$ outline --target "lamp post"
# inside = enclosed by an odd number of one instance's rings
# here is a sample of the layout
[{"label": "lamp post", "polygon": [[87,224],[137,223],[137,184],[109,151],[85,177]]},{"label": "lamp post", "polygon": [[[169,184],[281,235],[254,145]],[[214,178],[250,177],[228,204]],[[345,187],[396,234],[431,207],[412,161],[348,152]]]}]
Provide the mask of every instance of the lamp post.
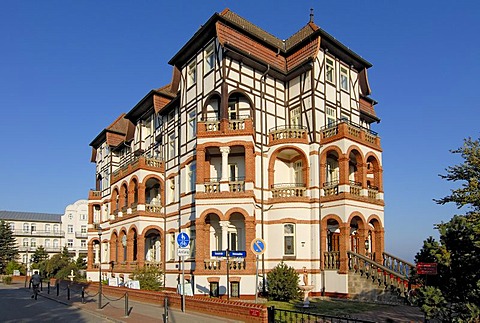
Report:
[{"label": "lamp post", "polygon": [[99,246],[98,258],[99,266],[99,282],[98,301],[98,309],[101,309],[102,307],[102,282],[101,263],[101,241],[102,231],[100,225],[101,224],[98,224],[98,228]]},{"label": "lamp post", "polygon": [[26,264],[25,281],[25,289],[27,286],[27,279],[28,273],[29,257],[29,247],[27,247],[26,250]]}]

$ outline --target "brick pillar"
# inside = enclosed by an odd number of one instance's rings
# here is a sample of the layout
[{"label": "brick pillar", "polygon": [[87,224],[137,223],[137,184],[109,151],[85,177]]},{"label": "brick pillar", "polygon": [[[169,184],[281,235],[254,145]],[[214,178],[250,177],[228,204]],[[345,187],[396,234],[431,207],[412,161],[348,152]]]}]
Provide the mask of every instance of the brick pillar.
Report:
[{"label": "brick pillar", "polygon": [[136,188],[134,184],[132,183],[128,188],[128,201],[127,205],[130,206],[132,206],[134,203],[135,190]]},{"label": "brick pillar", "polygon": [[255,158],[254,149],[253,145],[247,145],[249,146],[245,146],[245,181],[248,182],[253,182],[255,179]]},{"label": "brick pillar", "polygon": [[205,150],[202,145],[202,147],[197,147],[196,154],[197,152],[196,159],[196,168],[197,166],[196,172],[197,170],[196,177],[196,182],[197,184],[204,183],[206,177],[205,170],[206,167],[205,162]]},{"label": "brick pillar", "polygon": [[339,184],[342,185],[349,185],[349,160],[348,156],[344,155],[342,155],[339,159],[339,172],[340,170],[339,179]]},{"label": "brick pillar", "polygon": [[379,192],[383,192],[383,168],[381,167],[379,167],[377,171],[376,169],[374,175],[379,191]]},{"label": "brick pillar", "polygon": [[375,261],[381,264],[383,262],[384,242],[384,234],[385,232],[383,228],[379,229],[375,229]]},{"label": "brick pillar", "polygon": [[88,242],[87,260],[87,266],[88,270],[92,270],[93,268],[94,256],[93,245],[93,241],[94,241],[93,239]]},{"label": "brick pillar", "polygon": [[112,261],[116,262],[117,260],[117,250],[118,238],[117,236],[113,236],[111,240],[110,247],[110,261]]},{"label": "brick pillar", "polygon": [[348,272],[348,259],[347,250],[349,250],[350,234],[350,227],[348,223],[342,223],[340,226],[340,264],[339,273],[342,274],[347,274]]},{"label": "brick pillar", "polygon": [[93,220],[94,206],[93,204],[89,204],[88,207],[88,224],[93,224]]},{"label": "brick pillar", "polygon": [[138,186],[138,204],[146,204],[145,191],[145,184],[143,183],[139,183]]},{"label": "brick pillar", "polygon": [[137,235],[137,264],[138,262],[139,266],[143,266],[145,262],[145,238],[142,236],[144,235]]},{"label": "brick pillar", "polygon": [[364,255],[366,255],[365,242],[368,236],[368,229],[361,228],[357,229],[357,230],[359,241],[359,247],[358,245],[359,254]]},{"label": "brick pillar", "polygon": [[367,187],[367,174],[366,163],[358,162],[357,163],[357,169],[358,175],[356,178],[357,181],[361,183],[362,188],[366,189]]},{"label": "brick pillar", "polygon": [[327,252],[328,250],[327,239],[327,221],[322,221],[321,225],[320,240],[321,241],[320,246],[321,246],[320,253],[320,269],[323,270],[325,269],[324,252]]},{"label": "brick pillar", "polygon": [[[245,239],[246,243],[245,250],[249,250],[250,248],[251,243],[256,237],[256,232],[255,217],[254,215],[252,216],[248,216],[245,220]],[[247,252],[246,265],[246,269],[249,270],[254,270],[255,268],[256,262],[256,258],[253,252]]]}]

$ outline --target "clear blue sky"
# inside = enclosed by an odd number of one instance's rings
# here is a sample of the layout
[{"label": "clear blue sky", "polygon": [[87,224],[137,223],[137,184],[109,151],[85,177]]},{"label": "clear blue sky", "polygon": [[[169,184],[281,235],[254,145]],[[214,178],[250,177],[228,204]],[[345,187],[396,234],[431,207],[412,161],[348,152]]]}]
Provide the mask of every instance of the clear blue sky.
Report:
[{"label": "clear blue sky", "polygon": [[376,108],[382,122],[374,127],[382,138],[384,170],[386,249],[411,261],[425,238],[436,233],[432,224],[447,220],[458,210],[452,206],[438,206],[431,200],[447,195],[453,184],[444,182],[438,176],[448,166],[461,161],[448,151],[461,146],[464,137],[479,138],[480,72],[480,1],[363,1],[355,0],[333,1],[302,1],[281,0],[273,1],[101,1],[2,1],[0,14],[0,134],[2,139],[0,165],[0,209],[23,211],[62,213],[67,205],[86,197],[95,180],[94,164],[89,162],[91,151],[88,143],[121,113],[129,111],[149,90],[170,83],[171,67],[166,63],[211,15],[227,7],[276,36],[286,39],[308,22],[310,7],[315,8],[315,22],[321,27],[374,65],[369,72],[372,95],[379,103]]}]

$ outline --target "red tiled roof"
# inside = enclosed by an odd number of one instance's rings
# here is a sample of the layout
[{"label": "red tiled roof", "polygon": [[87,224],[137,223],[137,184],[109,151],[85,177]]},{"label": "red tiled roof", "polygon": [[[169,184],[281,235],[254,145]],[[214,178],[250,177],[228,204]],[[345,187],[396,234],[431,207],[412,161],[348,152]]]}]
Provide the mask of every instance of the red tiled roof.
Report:
[{"label": "red tiled roof", "polygon": [[316,57],[319,50],[320,44],[320,37],[317,37],[309,43],[301,47],[296,51],[292,53],[286,58],[287,66],[287,71],[291,71],[291,70],[312,58]]},{"label": "red tiled roof", "polygon": [[360,111],[365,113],[371,116],[376,117],[377,117],[373,104],[369,102],[362,98],[360,98]]}]

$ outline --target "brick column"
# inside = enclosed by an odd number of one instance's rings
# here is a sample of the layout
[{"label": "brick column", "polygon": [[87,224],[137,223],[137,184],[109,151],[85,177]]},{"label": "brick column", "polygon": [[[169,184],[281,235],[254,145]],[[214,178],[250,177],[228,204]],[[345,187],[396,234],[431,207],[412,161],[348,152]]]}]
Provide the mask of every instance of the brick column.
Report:
[{"label": "brick column", "polygon": [[88,207],[88,224],[93,224],[93,220],[94,206],[93,204],[89,204]]},{"label": "brick column", "polygon": [[143,183],[139,183],[138,186],[138,204],[146,204],[145,191],[145,184]]},{"label": "brick column", "polygon": [[375,261],[381,264],[383,262],[384,242],[384,235],[385,231],[382,227],[381,229],[375,229]]},{"label": "brick column", "polygon": [[348,223],[341,223],[340,226],[340,264],[339,273],[342,274],[347,274],[348,272],[348,259],[347,250],[350,250],[349,249],[350,227]]},{"label": "brick column", "polygon": [[93,239],[88,242],[87,260],[87,266],[88,270],[92,270],[93,268],[94,259],[93,245],[93,241],[94,241]]},{"label": "brick column", "polygon": [[145,238],[141,235],[137,235],[137,264],[138,262],[139,266],[143,266],[145,261]]},{"label": "brick column", "polygon": [[344,155],[343,155],[339,157],[339,172],[340,170],[339,179],[339,184],[342,185],[349,185],[349,160],[348,156]]},{"label": "brick column", "polygon": [[[256,238],[256,230],[255,218],[254,216],[250,216],[245,219],[245,242],[246,240],[245,250],[250,250],[250,246],[252,241]],[[247,271],[253,271],[255,270],[255,266],[256,258],[253,252],[247,252],[246,264],[247,268],[246,266]]]}]

